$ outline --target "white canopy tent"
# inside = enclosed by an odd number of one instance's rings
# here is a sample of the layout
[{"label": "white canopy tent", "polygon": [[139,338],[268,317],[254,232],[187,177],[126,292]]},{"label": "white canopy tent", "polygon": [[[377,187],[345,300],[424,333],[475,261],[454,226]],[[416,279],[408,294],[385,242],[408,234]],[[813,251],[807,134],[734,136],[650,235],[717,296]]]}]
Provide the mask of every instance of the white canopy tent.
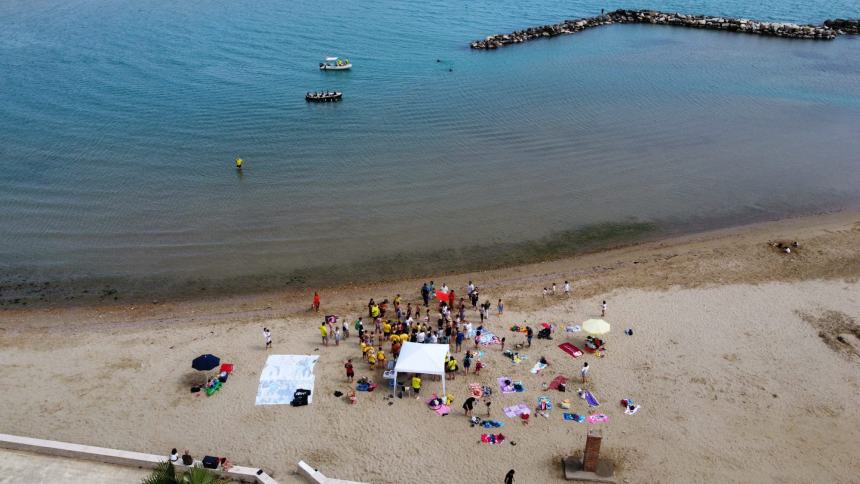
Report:
[{"label": "white canopy tent", "polygon": [[439,375],[442,382],[442,394],[445,395],[445,359],[449,351],[449,345],[445,344],[428,344],[405,342],[401,348],[394,370],[394,380],[396,385],[398,373],[406,372]]}]

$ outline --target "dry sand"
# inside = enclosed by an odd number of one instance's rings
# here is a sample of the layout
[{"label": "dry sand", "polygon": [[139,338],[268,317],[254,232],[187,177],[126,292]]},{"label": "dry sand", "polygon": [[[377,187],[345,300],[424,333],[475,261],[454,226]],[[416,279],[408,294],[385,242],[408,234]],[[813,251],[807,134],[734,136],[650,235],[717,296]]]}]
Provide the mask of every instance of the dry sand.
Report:
[{"label": "dry sand", "polygon": [[[333,477],[379,483],[454,482],[501,482],[506,471],[515,467],[519,484],[561,481],[559,458],[582,449],[588,425],[564,421],[557,407],[548,419],[535,417],[527,428],[501,415],[502,406],[524,402],[533,407],[539,394],[548,394],[556,405],[562,397],[574,397],[573,412],[587,412],[584,403],[573,395],[540,390],[556,374],[574,377],[584,360],[591,364],[592,388],[612,422],[595,425],[604,431],[603,456],[614,459],[625,482],[860,482],[860,412],[855,400],[860,391],[860,214],[851,212],[765,224],[681,238],[565,260],[443,278],[461,294],[468,278],[474,280],[494,306],[489,328],[512,343],[523,338],[506,330],[512,323],[548,321],[563,325],[599,315],[599,301],[608,300],[607,319],[613,326],[606,358],[570,358],[556,347],[567,339],[581,346],[582,336],[558,333],[553,341],[535,340],[527,362],[515,367],[496,346],[488,351],[481,377],[459,377],[448,385],[456,400],[452,416],[438,417],[415,399],[396,399],[389,407],[385,392],[363,393],[354,407],[331,394],[347,390],[341,361],[354,357],[358,377],[371,373],[361,361],[355,336],[338,346],[321,347],[317,328],[320,318],[306,311],[310,301],[269,294],[216,301],[188,301],[168,304],[0,312],[1,432],[147,452],[168,452],[171,447],[188,448],[196,455],[226,455],[239,464],[260,466],[287,480],[301,458]],[[319,354],[314,404],[300,408],[253,405],[259,376],[266,357],[260,330],[264,325],[274,329],[274,354]],[[470,428],[461,408],[469,381],[489,384],[502,375],[525,381],[527,393],[493,397],[493,417],[506,422],[501,431],[517,446],[479,444],[480,428]],[[353,318],[365,312],[366,301],[401,294],[414,302],[421,280],[324,291],[323,311]],[[211,398],[189,394],[190,359],[209,351],[238,367],[224,389]],[[541,298],[541,288],[568,279],[573,281],[574,297]],[[769,240],[800,240],[802,249],[788,256],[768,246]],[[625,416],[617,401],[630,396],[643,406],[636,416]],[[542,354],[552,363],[540,376],[528,370]],[[494,301],[504,298],[507,314],[498,319]],[[439,384],[425,379],[425,393]]]}]

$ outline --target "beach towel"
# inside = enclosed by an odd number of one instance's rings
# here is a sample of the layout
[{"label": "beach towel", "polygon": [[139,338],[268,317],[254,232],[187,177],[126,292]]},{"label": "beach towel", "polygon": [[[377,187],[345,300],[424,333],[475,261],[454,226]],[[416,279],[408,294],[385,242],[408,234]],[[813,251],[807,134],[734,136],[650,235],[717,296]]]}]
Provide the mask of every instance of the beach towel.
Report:
[{"label": "beach towel", "polygon": [[479,344],[483,346],[487,346],[497,344],[502,344],[499,338],[491,332],[485,331],[480,336],[478,339]]},{"label": "beach towel", "polygon": [[609,422],[609,418],[607,415],[600,413],[597,414],[589,415],[586,419],[588,422],[593,424],[596,423],[607,423]]},{"label": "beach towel", "polygon": [[514,325],[510,327],[511,331],[525,334],[526,332],[527,334],[527,326],[522,326]]},{"label": "beach towel", "polygon": [[559,345],[560,349],[574,358],[582,356],[582,351],[577,347],[570,343],[566,342]]},{"label": "beach towel", "polygon": [[564,420],[571,421],[575,421],[579,423],[581,423],[585,421],[585,417],[579,415],[574,413],[565,413],[563,414]]},{"label": "beach towel", "polygon": [[639,410],[641,406],[642,405],[634,405],[632,409],[628,407],[629,408],[625,409],[624,413],[628,415],[632,415],[636,414]]},{"label": "beach towel", "polygon": [[511,358],[513,363],[513,364],[517,365],[523,361],[524,360],[528,359],[528,355],[516,353],[514,353]]},{"label": "beach towel", "polygon": [[546,405],[546,409],[544,410],[551,410],[552,408],[552,403],[550,399],[548,397],[544,396],[539,396],[537,399],[538,403],[538,407],[539,409],[543,401]]},{"label": "beach towel", "polygon": [[514,381],[513,384],[514,390],[517,392],[524,392],[525,388],[522,382],[520,381]]},{"label": "beach towel", "polygon": [[530,410],[528,406],[524,404],[518,404],[513,406],[507,407],[503,409],[504,414],[510,418],[516,418],[520,415],[525,414],[530,414]]},{"label": "beach towel", "polygon": [[481,398],[483,395],[483,390],[481,385],[477,383],[470,383],[468,386],[471,396],[478,398]]},{"label": "beach towel", "polygon": [[482,389],[483,396],[488,396],[492,395],[492,389],[488,386],[483,384]]},{"label": "beach towel", "polygon": [[505,436],[501,433],[497,434],[481,434],[481,443],[497,444],[501,444],[505,440]]},{"label": "beach towel", "polygon": [[572,405],[570,400],[568,399],[564,399],[559,404],[562,409],[570,409]]},{"label": "beach towel", "polygon": [[434,411],[439,415],[441,416],[448,415],[450,412],[450,407],[446,405],[442,405]]},{"label": "beach towel", "polygon": [[536,374],[544,369],[549,365],[538,362],[534,366],[530,371],[532,374]]},{"label": "beach towel", "polygon": [[581,327],[578,325],[569,325],[564,329],[569,333],[576,333],[581,331]]},{"label": "beach towel", "polygon": [[567,379],[567,378],[561,375],[557,375],[549,384],[547,388],[551,390],[558,390],[560,384],[566,384],[568,380]]},{"label": "beach towel", "polygon": [[506,380],[510,381],[510,378],[506,377],[498,377],[498,382],[500,390],[503,394],[513,393],[517,392],[516,391],[512,382],[510,386],[505,386],[505,382]]},{"label": "beach towel", "polygon": [[600,404],[594,395],[589,391],[585,391],[584,396],[584,398],[590,407],[595,407],[600,405]]},{"label": "beach towel", "polygon": [[500,421],[494,420],[484,420],[486,421],[482,421],[480,425],[481,425],[485,428],[495,428],[502,427],[505,423]]},{"label": "beach towel", "polygon": [[314,384],[314,367],[319,359],[319,355],[269,355],[260,374],[259,386],[255,401],[256,405],[289,404],[293,399],[293,395],[297,389],[307,389],[312,392],[308,397],[308,403],[312,403]]}]

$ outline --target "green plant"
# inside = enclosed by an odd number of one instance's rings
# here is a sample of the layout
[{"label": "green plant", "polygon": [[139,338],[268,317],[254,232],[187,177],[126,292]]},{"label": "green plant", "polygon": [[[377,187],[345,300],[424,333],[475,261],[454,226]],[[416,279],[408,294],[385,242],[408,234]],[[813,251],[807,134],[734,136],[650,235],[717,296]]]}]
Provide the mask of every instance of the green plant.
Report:
[{"label": "green plant", "polygon": [[174,465],[170,462],[162,462],[155,467],[149,476],[142,480],[140,484],[226,484],[228,481],[219,477],[208,469],[195,465],[177,477]]},{"label": "green plant", "polygon": [[179,482],[182,484],[223,484],[227,482],[227,480],[221,478],[209,470],[199,466],[194,466],[184,473]]},{"label": "green plant", "polygon": [[180,481],[177,479],[174,465],[170,462],[162,462],[155,467],[149,476],[148,476],[142,480],[142,484],[180,484]]}]

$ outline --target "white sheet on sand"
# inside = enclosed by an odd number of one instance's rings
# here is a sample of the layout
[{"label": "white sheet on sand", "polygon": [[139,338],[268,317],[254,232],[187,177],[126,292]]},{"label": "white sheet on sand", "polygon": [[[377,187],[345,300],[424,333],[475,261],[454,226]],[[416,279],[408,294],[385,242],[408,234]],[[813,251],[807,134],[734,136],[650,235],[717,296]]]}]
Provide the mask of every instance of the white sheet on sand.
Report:
[{"label": "white sheet on sand", "polygon": [[314,386],[314,378],[313,369],[319,357],[318,355],[270,355],[261,373],[256,401],[256,405],[288,404],[292,401],[295,390],[300,389],[311,390],[311,394],[308,398],[308,403],[312,403]]}]

